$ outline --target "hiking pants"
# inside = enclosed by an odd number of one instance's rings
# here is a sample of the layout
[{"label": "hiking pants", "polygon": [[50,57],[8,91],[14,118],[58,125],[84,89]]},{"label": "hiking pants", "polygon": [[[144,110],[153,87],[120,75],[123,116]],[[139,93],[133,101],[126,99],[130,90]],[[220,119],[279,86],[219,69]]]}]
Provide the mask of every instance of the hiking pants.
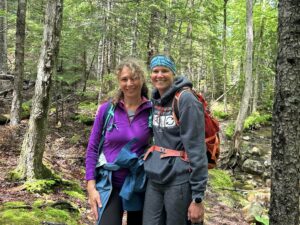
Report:
[{"label": "hiking pants", "polygon": [[156,184],[148,180],[145,199],[143,214],[143,225],[189,225],[190,223],[187,218],[188,208],[192,200],[190,184],[188,182],[178,185],[169,186]]},{"label": "hiking pants", "polygon": [[[123,212],[122,201],[119,195],[120,190],[115,188],[113,188],[112,192],[107,205],[104,211],[100,221],[100,225],[122,225]],[[142,225],[142,211],[128,211],[127,214],[127,225]]]}]

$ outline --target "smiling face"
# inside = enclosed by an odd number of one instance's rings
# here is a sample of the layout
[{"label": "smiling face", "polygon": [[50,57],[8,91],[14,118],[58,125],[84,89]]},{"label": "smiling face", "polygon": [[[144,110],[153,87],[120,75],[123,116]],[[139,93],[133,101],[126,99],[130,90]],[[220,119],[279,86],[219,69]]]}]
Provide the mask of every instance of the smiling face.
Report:
[{"label": "smiling face", "polygon": [[133,98],[140,97],[141,95],[141,90],[144,82],[140,76],[132,73],[132,70],[126,66],[125,65],[119,74],[118,78],[119,82],[119,86],[124,95],[124,98]]},{"label": "smiling face", "polygon": [[172,84],[174,80],[174,75],[172,71],[168,68],[163,66],[157,66],[152,69],[151,78],[152,83],[155,88],[159,91],[161,97],[168,89],[169,89]]}]

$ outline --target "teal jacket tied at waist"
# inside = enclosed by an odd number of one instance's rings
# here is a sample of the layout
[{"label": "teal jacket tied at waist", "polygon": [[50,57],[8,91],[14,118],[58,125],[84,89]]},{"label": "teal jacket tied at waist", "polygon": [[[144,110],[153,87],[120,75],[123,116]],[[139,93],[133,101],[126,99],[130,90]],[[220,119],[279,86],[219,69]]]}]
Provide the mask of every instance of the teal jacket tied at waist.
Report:
[{"label": "teal jacket tied at waist", "polygon": [[99,224],[104,210],[108,202],[110,195],[112,191],[112,171],[115,171],[121,168],[126,168],[130,171],[123,184],[119,194],[122,199],[123,205],[123,209],[129,211],[140,211],[143,207],[144,195],[146,184],[146,178],[143,167],[143,156],[139,157],[134,153],[130,152],[131,145],[138,140],[133,139],[124,146],[120,151],[117,157],[113,163],[107,163],[97,169],[96,188],[100,195],[102,206],[101,208],[98,208],[98,219],[97,224]]}]

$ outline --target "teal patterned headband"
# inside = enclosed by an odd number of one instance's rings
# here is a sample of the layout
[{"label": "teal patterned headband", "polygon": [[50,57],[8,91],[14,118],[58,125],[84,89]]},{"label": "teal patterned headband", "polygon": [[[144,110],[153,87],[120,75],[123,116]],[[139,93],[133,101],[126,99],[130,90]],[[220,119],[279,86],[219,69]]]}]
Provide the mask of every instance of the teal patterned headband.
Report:
[{"label": "teal patterned headband", "polygon": [[152,59],[150,63],[150,69],[152,70],[154,67],[159,66],[163,66],[168,68],[173,72],[174,76],[176,72],[176,67],[173,61],[169,58],[163,55],[158,55],[153,58]]}]

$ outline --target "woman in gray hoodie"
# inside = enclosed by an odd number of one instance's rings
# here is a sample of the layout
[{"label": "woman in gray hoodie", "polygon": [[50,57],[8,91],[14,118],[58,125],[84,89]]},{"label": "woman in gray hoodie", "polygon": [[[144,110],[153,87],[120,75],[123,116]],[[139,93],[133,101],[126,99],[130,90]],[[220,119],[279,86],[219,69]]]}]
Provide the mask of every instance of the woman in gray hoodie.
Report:
[{"label": "woman in gray hoodie", "polygon": [[146,152],[144,168],[148,179],[143,216],[143,225],[160,225],[162,220],[164,225],[185,225],[193,223],[199,223],[203,221],[204,213],[203,201],[207,183],[208,171],[205,140],[205,130],[203,106],[190,91],[185,91],[181,93],[178,106],[179,112],[179,124],[175,123],[172,103],[175,94],[186,87],[192,88],[192,83],[185,77],[181,76],[175,77],[176,69],[174,62],[170,57],[163,55],[158,55],[152,58],[150,65],[151,73],[151,79],[154,89],[152,97],[153,105],[153,121],[154,145]]}]

